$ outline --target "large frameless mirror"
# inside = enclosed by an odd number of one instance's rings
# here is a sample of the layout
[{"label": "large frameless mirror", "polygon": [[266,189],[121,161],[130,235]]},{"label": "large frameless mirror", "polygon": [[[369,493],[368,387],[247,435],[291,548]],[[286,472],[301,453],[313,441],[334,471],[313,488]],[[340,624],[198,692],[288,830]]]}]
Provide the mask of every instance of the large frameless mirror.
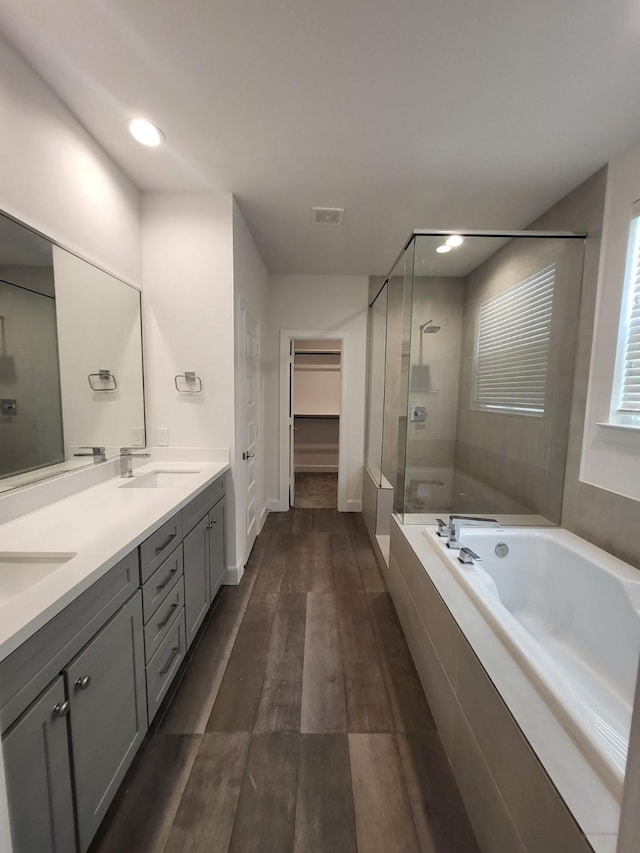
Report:
[{"label": "large frameless mirror", "polygon": [[140,301],[140,291],[60,247],[7,216],[0,216],[0,493],[100,460],[92,448],[104,448],[106,458],[117,453],[121,445],[144,445],[145,434]]}]

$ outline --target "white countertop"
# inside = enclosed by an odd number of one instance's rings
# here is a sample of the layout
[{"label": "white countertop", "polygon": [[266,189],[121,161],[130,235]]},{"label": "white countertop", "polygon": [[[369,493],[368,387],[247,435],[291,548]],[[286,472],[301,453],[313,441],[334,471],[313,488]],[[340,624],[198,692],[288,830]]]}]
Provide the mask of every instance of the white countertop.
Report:
[{"label": "white countertop", "polygon": [[192,461],[172,462],[156,460],[135,469],[136,477],[153,470],[185,470],[196,471],[170,487],[154,489],[119,488],[129,481],[118,477],[112,478],[8,522],[0,526],[0,552],[41,552],[72,553],[76,555],[49,575],[21,593],[0,602],[0,661],[6,657],[170,518],[208,485],[229,470],[229,463]]}]

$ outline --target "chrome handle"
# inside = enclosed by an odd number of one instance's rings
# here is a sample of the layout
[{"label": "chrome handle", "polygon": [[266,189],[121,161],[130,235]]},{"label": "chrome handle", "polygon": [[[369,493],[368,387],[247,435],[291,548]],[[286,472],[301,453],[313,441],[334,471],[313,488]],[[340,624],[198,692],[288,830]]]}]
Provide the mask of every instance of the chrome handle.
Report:
[{"label": "chrome handle", "polygon": [[436,532],[438,536],[442,537],[446,537],[449,535],[450,529],[444,520],[440,518],[436,518],[436,522],[438,526],[438,528]]},{"label": "chrome handle", "polygon": [[168,577],[160,584],[156,586],[157,592],[159,592],[164,589],[168,584],[177,571],[177,568],[173,568],[169,573]]},{"label": "chrome handle", "polygon": [[170,608],[166,617],[162,621],[157,624],[157,628],[160,630],[164,628],[168,624],[170,620],[172,615],[178,607],[178,603],[173,603]]},{"label": "chrome handle", "polygon": [[87,675],[79,678],[75,681],[75,688],[81,690],[86,690],[90,686],[91,680],[91,675]]},{"label": "chrome handle", "polygon": [[171,668],[177,657],[180,655],[181,651],[180,647],[174,647],[172,650],[172,654],[164,668],[159,671],[159,674],[162,675],[166,674]]},{"label": "chrome handle", "polygon": [[155,549],[155,554],[159,553],[167,547],[176,537],[178,533],[171,533],[165,543]]},{"label": "chrome handle", "polygon": [[70,704],[68,700],[61,703],[57,703],[52,710],[52,716],[62,718],[67,716],[69,712],[70,708]]},{"label": "chrome handle", "polygon": [[243,460],[246,460],[250,458],[254,458],[255,456],[255,454],[251,452],[243,452],[242,456]]},{"label": "chrome handle", "polygon": [[460,548],[458,558],[460,562],[466,565],[473,565],[473,561],[482,561],[482,558],[478,555],[471,549],[467,547]]}]

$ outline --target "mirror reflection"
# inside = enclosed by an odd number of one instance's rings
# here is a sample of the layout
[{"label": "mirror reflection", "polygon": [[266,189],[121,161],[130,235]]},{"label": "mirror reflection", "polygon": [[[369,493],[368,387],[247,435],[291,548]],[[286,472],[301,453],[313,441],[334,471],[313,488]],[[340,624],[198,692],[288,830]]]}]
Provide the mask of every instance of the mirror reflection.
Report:
[{"label": "mirror reflection", "polygon": [[0,492],[98,461],[91,448],[104,448],[106,457],[117,455],[120,446],[143,446],[145,442],[140,303],[139,291],[51,242],[8,217],[0,216]]}]

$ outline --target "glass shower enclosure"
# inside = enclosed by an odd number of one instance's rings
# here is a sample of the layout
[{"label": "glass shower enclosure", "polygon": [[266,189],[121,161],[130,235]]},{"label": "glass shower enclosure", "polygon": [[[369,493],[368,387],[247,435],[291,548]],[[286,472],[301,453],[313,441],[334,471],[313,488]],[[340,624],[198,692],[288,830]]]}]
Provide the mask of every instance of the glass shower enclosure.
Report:
[{"label": "glass shower enclosure", "polygon": [[558,524],[560,520],[583,265],[584,235],[569,233],[524,232],[466,232],[414,231],[387,277],[373,287],[369,316],[368,397],[365,462],[371,478],[381,487],[393,488],[393,508],[403,523],[421,523],[434,513],[490,514],[505,524],[522,524],[525,517],[538,524]]}]

